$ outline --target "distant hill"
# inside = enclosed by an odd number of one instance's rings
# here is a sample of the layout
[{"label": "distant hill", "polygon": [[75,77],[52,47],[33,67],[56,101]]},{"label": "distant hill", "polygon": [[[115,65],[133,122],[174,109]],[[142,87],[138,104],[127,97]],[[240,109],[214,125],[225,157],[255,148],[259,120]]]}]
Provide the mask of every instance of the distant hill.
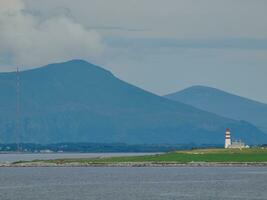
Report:
[{"label": "distant hill", "polygon": [[165,96],[169,99],[181,102],[209,112],[215,113],[222,116],[238,120],[243,120],[248,121],[254,124],[259,128],[267,133],[267,104],[262,103],[245,98],[219,90],[214,88],[202,86],[195,86],[188,88],[179,92],[167,95]]},{"label": "distant hill", "polygon": [[16,73],[0,73],[0,142],[9,143],[18,141],[28,143],[58,143],[63,142],[112,143],[145,144],[162,144],[166,143],[173,144],[191,143],[202,144],[222,144],[224,140],[224,131],[229,126],[235,133],[236,137],[253,144],[267,142],[267,136],[251,124],[226,118],[200,110],[182,103],[172,101],[145,91],[120,80],[102,68],[81,60],[73,60],[68,62],[51,64],[40,68],[20,72],[20,115],[19,134],[16,134],[16,99]]}]

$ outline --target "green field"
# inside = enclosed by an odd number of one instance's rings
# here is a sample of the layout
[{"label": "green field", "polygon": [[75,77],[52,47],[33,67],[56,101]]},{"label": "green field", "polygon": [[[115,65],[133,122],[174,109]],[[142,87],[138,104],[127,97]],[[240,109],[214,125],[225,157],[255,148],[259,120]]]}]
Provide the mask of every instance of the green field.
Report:
[{"label": "green field", "polygon": [[202,149],[186,151],[179,151],[162,154],[145,156],[138,156],[130,157],[132,156],[124,157],[99,158],[87,159],[63,159],[44,161],[42,162],[51,163],[61,164],[70,163],[87,163],[91,164],[112,163],[136,163],[134,162],[143,163],[182,163],[199,162],[203,162],[236,163],[248,163],[253,162],[257,163],[262,162],[267,162],[267,149],[254,148],[252,149]]}]

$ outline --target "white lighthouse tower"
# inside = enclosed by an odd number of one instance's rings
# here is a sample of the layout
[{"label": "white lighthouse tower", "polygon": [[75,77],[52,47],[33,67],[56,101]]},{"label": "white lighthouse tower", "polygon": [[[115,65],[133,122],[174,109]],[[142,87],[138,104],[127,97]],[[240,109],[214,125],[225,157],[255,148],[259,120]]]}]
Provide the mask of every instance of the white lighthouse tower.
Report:
[{"label": "white lighthouse tower", "polygon": [[231,136],[230,129],[228,128],[226,129],[225,138],[225,148],[229,148],[230,145],[231,147]]}]

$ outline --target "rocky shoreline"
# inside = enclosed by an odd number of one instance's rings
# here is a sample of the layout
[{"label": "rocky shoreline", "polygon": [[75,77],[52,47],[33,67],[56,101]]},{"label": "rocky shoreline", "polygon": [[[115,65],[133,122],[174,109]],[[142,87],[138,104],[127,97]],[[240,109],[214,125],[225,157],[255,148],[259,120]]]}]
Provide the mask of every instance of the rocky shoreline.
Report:
[{"label": "rocky shoreline", "polygon": [[138,162],[134,162],[112,163],[83,163],[77,162],[65,163],[33,162],[23,162],[19,163],[0,163],[0,167],[267,167],[267,162],[247,162],[243,163],[231,162],[227,163],[211,162],[201,162],[179,163],[160,163]]}]

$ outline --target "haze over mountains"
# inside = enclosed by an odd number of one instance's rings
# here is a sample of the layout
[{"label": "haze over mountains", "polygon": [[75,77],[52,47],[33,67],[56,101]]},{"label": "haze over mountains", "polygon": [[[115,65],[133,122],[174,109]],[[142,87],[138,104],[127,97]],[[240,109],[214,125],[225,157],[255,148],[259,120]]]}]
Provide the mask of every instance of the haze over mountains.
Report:
[{"label": "haze over mountains", "polygon": [[73,60],[66,62],[53,64],[36,69],[20,72],[20,113],[19,134],[16,133],[16,73],[0,73],[0,142],[4,143],[15,142],[51,143],[68,142],[112,143],[117,142],[132,144],[161,144],[165,143],[174,144],[190,143],[203,144],[224,144],[224,131],[228,126],[235,134],[236,139],[241,139],[250,144],[254,144],[267,142],[267,135],[250,123],[230,119],[198,109],[188,105],[155,95],[120,80],[104,69],[81,60]]},{"label": "haze over mountains", "polygon": [[252,123],[262,130],[267,133],[267,104],[262,103],[245,98],[232,94],[228,93],[224,91],[209,87],[201,86],[194,86],[183,90],[179,92],[174,93],[164,96],[169,99],[185,103],[186,104],[191,105],[197,108],[220,115],[226,117],[238,120],[244,120]]}]

